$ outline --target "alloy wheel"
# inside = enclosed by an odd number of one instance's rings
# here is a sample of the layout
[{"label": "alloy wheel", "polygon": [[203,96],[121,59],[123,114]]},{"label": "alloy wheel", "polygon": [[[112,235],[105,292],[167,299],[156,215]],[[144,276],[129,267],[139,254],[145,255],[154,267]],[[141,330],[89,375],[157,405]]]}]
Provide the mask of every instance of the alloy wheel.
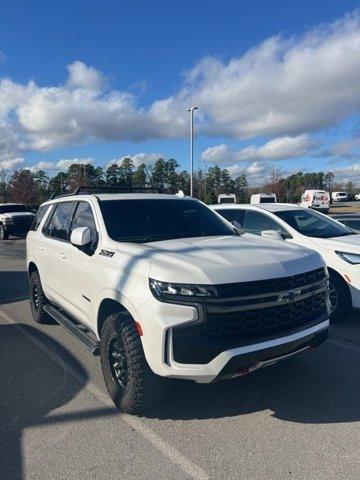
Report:
[{"label": "alloy wheel", "polygon": [[109,359],[110,369],[114,379],[116,380],[122,390],[125,391],[127,385],[128,379],[128,366],[125,354],[120,341],[117,337],[110,342],[109,347]]}]

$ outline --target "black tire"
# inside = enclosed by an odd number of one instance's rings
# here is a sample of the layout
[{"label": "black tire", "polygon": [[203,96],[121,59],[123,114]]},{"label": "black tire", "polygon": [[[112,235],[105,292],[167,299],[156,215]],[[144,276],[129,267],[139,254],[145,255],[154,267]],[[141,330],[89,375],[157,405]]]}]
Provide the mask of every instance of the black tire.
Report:
[{"label": "black tire", "polygon": [[30,303],[31,311],[33,318],[35,322],[40,324],[44,323],[48,323],[49,318],[44,310],[44,306],[49,303],[43,291],[39,274],[37,271],[33,271],[30,276],[30,282],[29,280],[30,288]]},{"label": "black tire", "polygon": [[7,240],[9,238],[9,234],[8,233],[4,227],[3,224],[0,224],[0,240]]},{"label": "black tire", "polygon": [[161,399],[164,389],[164,379],[154,374],[146,362],[140,338],[132,318],[127,313],[115,313],[105,320],[101,333],[100,351],[103,374],[108,391],[115,405],[122,411],[131,414],[138,414],[149,408]]},{"label": "black tire", "polygon": [[343,318],[346,314],[350,312],[351,308],[351,298],[350,294],[349,289],[345,282],[338,274],[334,272],[330,272],[329,284],[330,292],[331,315],[330,317],[332,321],[337,321]]}]

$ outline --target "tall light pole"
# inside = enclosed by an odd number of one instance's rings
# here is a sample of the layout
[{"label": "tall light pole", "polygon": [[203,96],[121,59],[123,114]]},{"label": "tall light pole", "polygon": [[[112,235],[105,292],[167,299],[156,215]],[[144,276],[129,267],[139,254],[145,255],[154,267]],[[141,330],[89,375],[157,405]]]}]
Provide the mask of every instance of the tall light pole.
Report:
[{"label": "tall light pole", "polygon": [[187,109],[187,111],[191,113],[191,119],[190,140],[190,196],[193,197],[193,146],[194,126],[194,111],[198,109],[198,107],[197,106],[193,106]]}]

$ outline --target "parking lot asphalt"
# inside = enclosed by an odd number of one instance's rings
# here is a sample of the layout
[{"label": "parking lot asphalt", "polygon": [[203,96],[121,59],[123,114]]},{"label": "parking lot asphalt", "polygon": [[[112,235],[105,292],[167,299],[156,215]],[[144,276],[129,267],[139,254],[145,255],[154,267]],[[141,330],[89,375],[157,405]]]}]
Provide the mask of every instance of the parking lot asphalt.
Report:
[{"label": "parking lot asphalt", "polygon": [[317,350],[233,381],[214,385],[199,385],[189,382],[174,382],[164,402],[142,417],[133,417],[119,413],[109,400],[102,378],[99,358],[90,355],[58,325],[37,325],[32,321],[28,301],[27,277],[25,270],[25,241],[20,239],[0,242],[0,478],[5,480],[106,479],[319,479],[360,479],[360,367],[360,314],[355,314],[333,327],[331,339]]}]

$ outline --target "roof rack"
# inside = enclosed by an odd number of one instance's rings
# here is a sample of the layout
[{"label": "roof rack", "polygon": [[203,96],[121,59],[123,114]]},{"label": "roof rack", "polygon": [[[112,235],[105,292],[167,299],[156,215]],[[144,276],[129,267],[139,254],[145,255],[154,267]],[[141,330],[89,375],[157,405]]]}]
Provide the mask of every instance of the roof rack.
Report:
[{"label": "roof rack", "polygon": [[107,187],[82,186],[81,186],[76,188],[72,193],[69,193],[57,195],[54,193],[51,195],[49,200],[56,198],[84,194],[97,194],[110,192],[129,193],[165,193],[162,189],[151,187],[119,187],[115,186]]}]

